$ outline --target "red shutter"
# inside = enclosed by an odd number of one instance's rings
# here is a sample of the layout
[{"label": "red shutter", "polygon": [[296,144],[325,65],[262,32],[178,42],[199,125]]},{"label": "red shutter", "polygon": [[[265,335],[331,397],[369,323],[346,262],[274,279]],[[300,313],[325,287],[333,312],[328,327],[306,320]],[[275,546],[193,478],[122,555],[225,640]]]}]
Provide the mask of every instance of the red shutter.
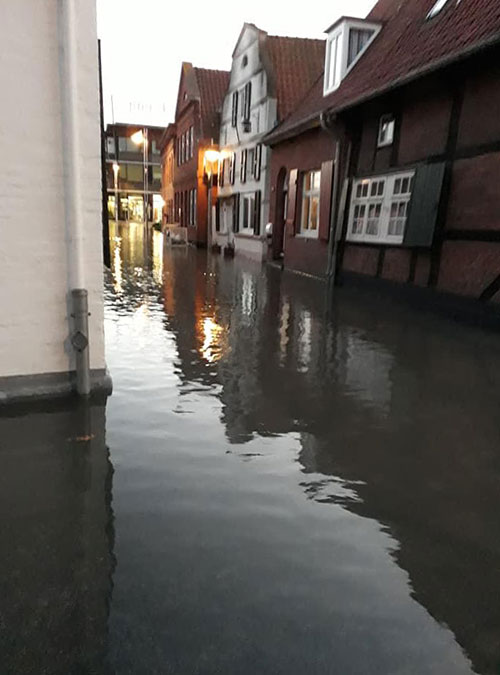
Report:
[{"label": "red shutter", "polygon": [[299,170],[295,169],[290,170],[288,193],[288,201],[287,210],[286,227],[287,231],[290,235],[294,235],[295,227],[297,195],[298,171]]},{"label": "red shutter", "polygon": [[321,169],[320,190],[320,202],[319,225],[318,235],[320,239],[326,241],[329,239],[332,190],[333,172],[334,162],[331,160],[326,162],[322,163]]}]

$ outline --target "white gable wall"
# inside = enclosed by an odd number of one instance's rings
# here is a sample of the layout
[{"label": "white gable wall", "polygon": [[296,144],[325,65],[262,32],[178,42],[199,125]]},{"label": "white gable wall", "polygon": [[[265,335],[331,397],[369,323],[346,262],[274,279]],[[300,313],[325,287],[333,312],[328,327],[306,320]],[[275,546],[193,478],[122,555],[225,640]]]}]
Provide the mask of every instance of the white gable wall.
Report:
[{"label": "white gable wall", "polygon": [[[251,163],[247,163],[247,177],[245,182],[241,183],[241,152],[246,149],[248,153],[262,142],[262,138],[275,126],[277,115],[277,100],[269,96],[268,85],[268,77],[261,59],[261,48],[258,31],[251,26],[247,26],[243,32],[234,54],[228,91],[223,104],[219,147],[226,156],[236,152],[236,169],[234,185],[230,185],[229,177],[226,173],[224,186],[219,188],[219,197],[221,205],[221,232],[217,238],[221,247],[229,243],[234,244],[236,252],[255,258],[261,259],[265,256],[267,245],[265,235],[265,227],[269,219],[269,189],[270,149],[262,145],[260,181],[253,180]],[[250,236],[241,231],[244,195],[253,195],[257,190],[261,191],[262,198],[261,213],[261,236]],[[243,102],[241,93],[249,80],[252,84],[251,109],[251,132],[244,132],[241,116]],[[240,194],[240,232],[236,235],[231,231],[232,221],[232,208],[229,198],[236,193]],[[233,94],[235,90],[239,92],[237,129],[232,126],[232,108]],[[246,55],[248,60],[247,65],[243,67],[243,60]]]}]

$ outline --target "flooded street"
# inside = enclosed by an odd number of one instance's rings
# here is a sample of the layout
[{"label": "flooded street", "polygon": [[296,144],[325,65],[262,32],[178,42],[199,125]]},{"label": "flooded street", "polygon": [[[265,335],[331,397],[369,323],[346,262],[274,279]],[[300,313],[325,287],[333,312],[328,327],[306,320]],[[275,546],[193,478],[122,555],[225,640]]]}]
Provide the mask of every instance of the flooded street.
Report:
[{"label": "flooded street", "polygon": [[322,282],[184,247],[164,248],[160,233],[145,241],[141,225],[112,232],[112,271],[106,278],[106,355],[115,388],[111,398],[89,409],[62,404],[10,409],[0,420],[0,532],[2,556],[0,580],[0,645],[5,673],[160,673],[182,675],[451,675],[500,673],[500,350],[497,336],[398,306],[365,293],[343,289],[329,305]]}]

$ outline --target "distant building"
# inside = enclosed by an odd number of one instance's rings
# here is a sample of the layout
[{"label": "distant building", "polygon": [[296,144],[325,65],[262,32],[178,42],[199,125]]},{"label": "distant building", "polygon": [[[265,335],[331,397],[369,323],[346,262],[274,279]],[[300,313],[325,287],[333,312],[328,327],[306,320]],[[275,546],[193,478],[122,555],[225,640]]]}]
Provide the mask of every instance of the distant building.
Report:
[{"label": "distant building", "polygon": [[[208,205],[208,190],[204,180],[204,163],[206,150],[218,148],[221,108],[229,80],[229,72],[197,68],[186,62],[182,66],[178,93],[175,122],[176,130],[174,178],[173,177],[174,200],[174,221],[187,228],[189,241],[204,247],[208,240]],[[212,199],[215,204],[215,189],[212,193]]]},{"label": "distant building", "polygon": [[[106,129],[106,156],[109,219],[141,223],[145,221],[145,204],[148,204],[148,223],[161,222],[162,218],[163,202],[161,191],[162,174],[160,142],[165,130],[161,127],[143,126],[135,124],[118,123],[108,125]],[[147,155],[144,156],[144,139],[147,135]]]},{"label": "distant building", "polygon": [[176,124],[169,124],[161,140],[160,145],[162,156],[162,195],[164,203],[163,212],[163,221],[166,225],[175,223],[174,200],[174,187],[173,183],[174,177],[175,160],[176,138]]},{"label": "distant building", "polygon": [[288,37],[270,36],[252,24],[245,24],[238,39],[233,55],[230,83],[224,102],[220,135],[220,148],[223,154],[219,183],[219,228],[217,239],[221,246],[229,246],[239,253],[261,260],[265,257],[267,250],[265,227],[269,219],[270,191],[269,172],[271,151],[262,144],[263,137],[289,115],[317,77],[324,63],[325,41]]}]

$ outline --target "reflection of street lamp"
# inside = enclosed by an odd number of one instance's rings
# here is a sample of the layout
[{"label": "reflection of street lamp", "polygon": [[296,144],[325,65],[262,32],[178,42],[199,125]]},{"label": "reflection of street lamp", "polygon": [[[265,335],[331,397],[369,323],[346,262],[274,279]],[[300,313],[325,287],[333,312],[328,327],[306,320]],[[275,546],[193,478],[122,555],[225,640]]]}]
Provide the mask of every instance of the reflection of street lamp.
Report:
[{"label": "reflection of street lamp", "polygon": [[219,171],[219,165],[221,158],[221,154],[217,149],[212,148],[206,150],[204,154],[204,180],[207,185],[207,193],[208,207],[207,222],[209,245],[214,243],[215,235],[213,231],[212,212],[212,189],[214,185],[217,185],[217,179]]},{"label": "reflection of street lamp", "polygon": [[148,220],[148,169],[147,165],[148,153],[148,129],[144,127],[143,129],[138,131],[131,135],[132,142],[139,146],[142,145],[143,149],[143,178],[144,200],[144,221],[147,226]]},{"label": "reflection of street lamp", "polygon": [[115,220],[118,224],[119,216],[118,193],[118,175],[120,168],[118,163],[114,161],[113,165],[114,181],[115,203]]}]

